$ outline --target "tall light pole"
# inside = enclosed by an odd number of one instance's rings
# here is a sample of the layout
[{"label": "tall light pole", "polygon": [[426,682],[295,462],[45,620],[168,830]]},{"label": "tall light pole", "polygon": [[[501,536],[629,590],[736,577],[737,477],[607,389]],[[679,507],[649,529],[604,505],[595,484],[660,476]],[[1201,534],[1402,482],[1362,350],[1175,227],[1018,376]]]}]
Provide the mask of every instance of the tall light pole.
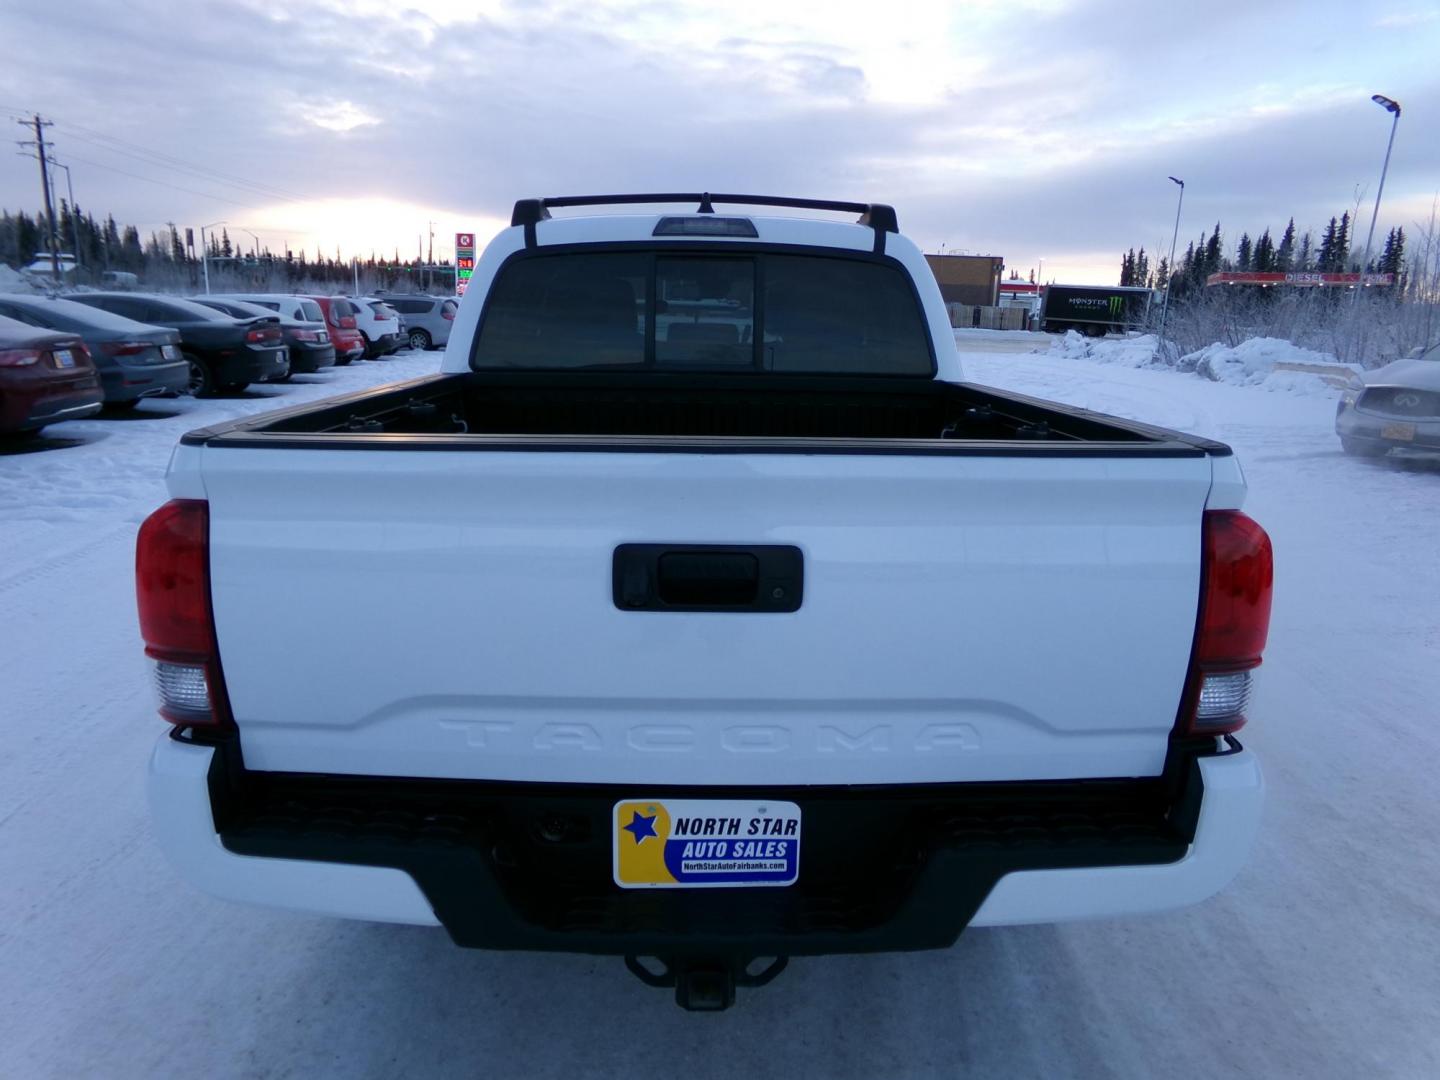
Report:
[{"label": "tall light pole", "polygon": [[1168,303],[1171,291],[1171,287],[1175,274],[1174,260],[1185,187],[1184,181],[1169,175],[1170,180],[1180,187],[1174,228],[1172,234],[1172,245],[1167,265],[1167,278],[1165,284],[1165,293],[1162,303],[1162,309],[1159,330],[1159,344],[1163,350],[1165,342],[1165,329],[1168,312]]},{"label": "tall light pole", "polygon": [[251,236],[254,244],[253,251],[255,257],[258,262],[259,255],[259,237],[253,232],[251,230],[240,227],[240,231],[241,231]]},{"label": "tall light pole", "polygon": [[1360,280],[1356,287],[1355,302],[1357,303],[1364,284],[1375,227],[1396,131],[1401,113],[1400,103],[1383,95],[1375,94],[1371,99],[1393,115],[1392,124],[1384,160],[1364,253],[1361,263]]},{"label": "tall light pole", "polygon": [[64,170],[67,178],[67,188],[72,226],[72,238],[74,247],[73,260],[77,271],[80,264],[80,245],[78,229],[78,218],[74,196],[70,168],[56,161],[52,157],[49,162],[51,166]]},{"label": "tall light pole", "polygon": [[205,293],[209,295],[211,290],[208,273],[208,243],[205,231],[219,225],[227,225],[228,221],[222,220],[201,226],[202,256],[202,269]]}]

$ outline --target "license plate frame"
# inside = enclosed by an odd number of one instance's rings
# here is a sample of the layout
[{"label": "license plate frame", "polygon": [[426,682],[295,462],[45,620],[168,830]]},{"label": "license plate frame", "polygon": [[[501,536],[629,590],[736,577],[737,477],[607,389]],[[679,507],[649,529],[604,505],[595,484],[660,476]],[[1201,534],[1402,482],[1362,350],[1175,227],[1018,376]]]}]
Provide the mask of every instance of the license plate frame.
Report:
[{"label": "license plate frame", "polygon": [[1416,424],[1407,422],[1390,422],[1383,425],[1381,431],[1381,437],[1392,441],[1413,442],[1416,434]]},{"label": "license plate frame", "polygon": [[636,797],[619,800],[612,811],[612,859],[614,884],[624,889],[787,887],[798,883],[802,829],[802,809],[794,802],[766,799],[688,799]]}]

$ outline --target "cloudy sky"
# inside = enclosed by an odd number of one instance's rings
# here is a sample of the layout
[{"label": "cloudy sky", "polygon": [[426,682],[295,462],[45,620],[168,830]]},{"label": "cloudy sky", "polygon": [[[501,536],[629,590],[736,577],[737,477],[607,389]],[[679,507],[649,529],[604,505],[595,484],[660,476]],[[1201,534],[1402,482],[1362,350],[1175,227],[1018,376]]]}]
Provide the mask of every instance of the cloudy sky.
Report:
[{"label": "cloudy sky", "polygon": [[[1383,92],[1404,104],[1379,227],[1428,220],[1440,178],[1440,3],[1435,0],[1217,0],[1137,3],[1061,0],[742,1],[695,5],[647,0],[229,0],[3,0],[0,114],[21,139],[12,118],[37,111],[50,120],[58,160],[70,164],[80,205],[150,228],[226,220],[236,241],[354,253],[412,254],[434,221],[436,254],[449,254],[455,230],[499,228],[516,196],[646,190],[735,190],[894,202],[903,229],[925,248],[998,254],[1024,274],[1044,260],[1045,279],[1113,281],[1124,247],[1168,248],[1177,192],[1168,173],[1188,182],[1179,243],[1222,220],[1228,241],[1287,220],[1316,229],[1360,200],[1367,226],[1390,120],[1368,97]],[[0,154],[0,207],[33,208],[39,201],[37,165],[16,154]]]}]

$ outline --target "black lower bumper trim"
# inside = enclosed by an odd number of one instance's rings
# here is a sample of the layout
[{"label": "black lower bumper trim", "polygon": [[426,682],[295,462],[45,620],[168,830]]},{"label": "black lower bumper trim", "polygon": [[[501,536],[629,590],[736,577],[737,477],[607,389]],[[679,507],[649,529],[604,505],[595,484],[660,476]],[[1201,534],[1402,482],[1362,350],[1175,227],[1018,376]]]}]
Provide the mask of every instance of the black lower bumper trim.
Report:
[{"label": "black lower bumper trim", "polygon": [[[810,955],[938,948],[953,944],[1003,874],[1023,870],[1168,863],[1183,857],[1193,837],[1201,798],[1201,774],[1193,754],[1175,755],[1165,777],[1129,780],[763,789],[766,797],[799,803],[803,814],[800,881],[787,888],[623,890],[612,884],[612,806],[636,793],[632,787],[398,779],[246,771],[234,739],[219,744],[209,776],[215,822],[225,848],[240,854],[400,868],[413,877],[456,942],[464,946],[675,958]],[[645,787],[647,797],[753,798],[755,789],[689,788],[664,791]]]}]

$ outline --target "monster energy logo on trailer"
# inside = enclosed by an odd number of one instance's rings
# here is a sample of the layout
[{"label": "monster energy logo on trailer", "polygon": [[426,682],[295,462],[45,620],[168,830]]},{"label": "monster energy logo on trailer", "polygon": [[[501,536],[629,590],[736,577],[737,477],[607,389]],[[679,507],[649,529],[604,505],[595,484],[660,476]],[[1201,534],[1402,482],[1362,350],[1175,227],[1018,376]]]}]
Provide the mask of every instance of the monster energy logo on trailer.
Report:
[{"label": "monster energy logo on trailer", "polygon": [[1097,325],[1121,325],[1143,322],[1148,290],[1104,287],[1052,285],[1045,290],[1042,315],[1046,320],[1055,323],[1068,322]]}]

